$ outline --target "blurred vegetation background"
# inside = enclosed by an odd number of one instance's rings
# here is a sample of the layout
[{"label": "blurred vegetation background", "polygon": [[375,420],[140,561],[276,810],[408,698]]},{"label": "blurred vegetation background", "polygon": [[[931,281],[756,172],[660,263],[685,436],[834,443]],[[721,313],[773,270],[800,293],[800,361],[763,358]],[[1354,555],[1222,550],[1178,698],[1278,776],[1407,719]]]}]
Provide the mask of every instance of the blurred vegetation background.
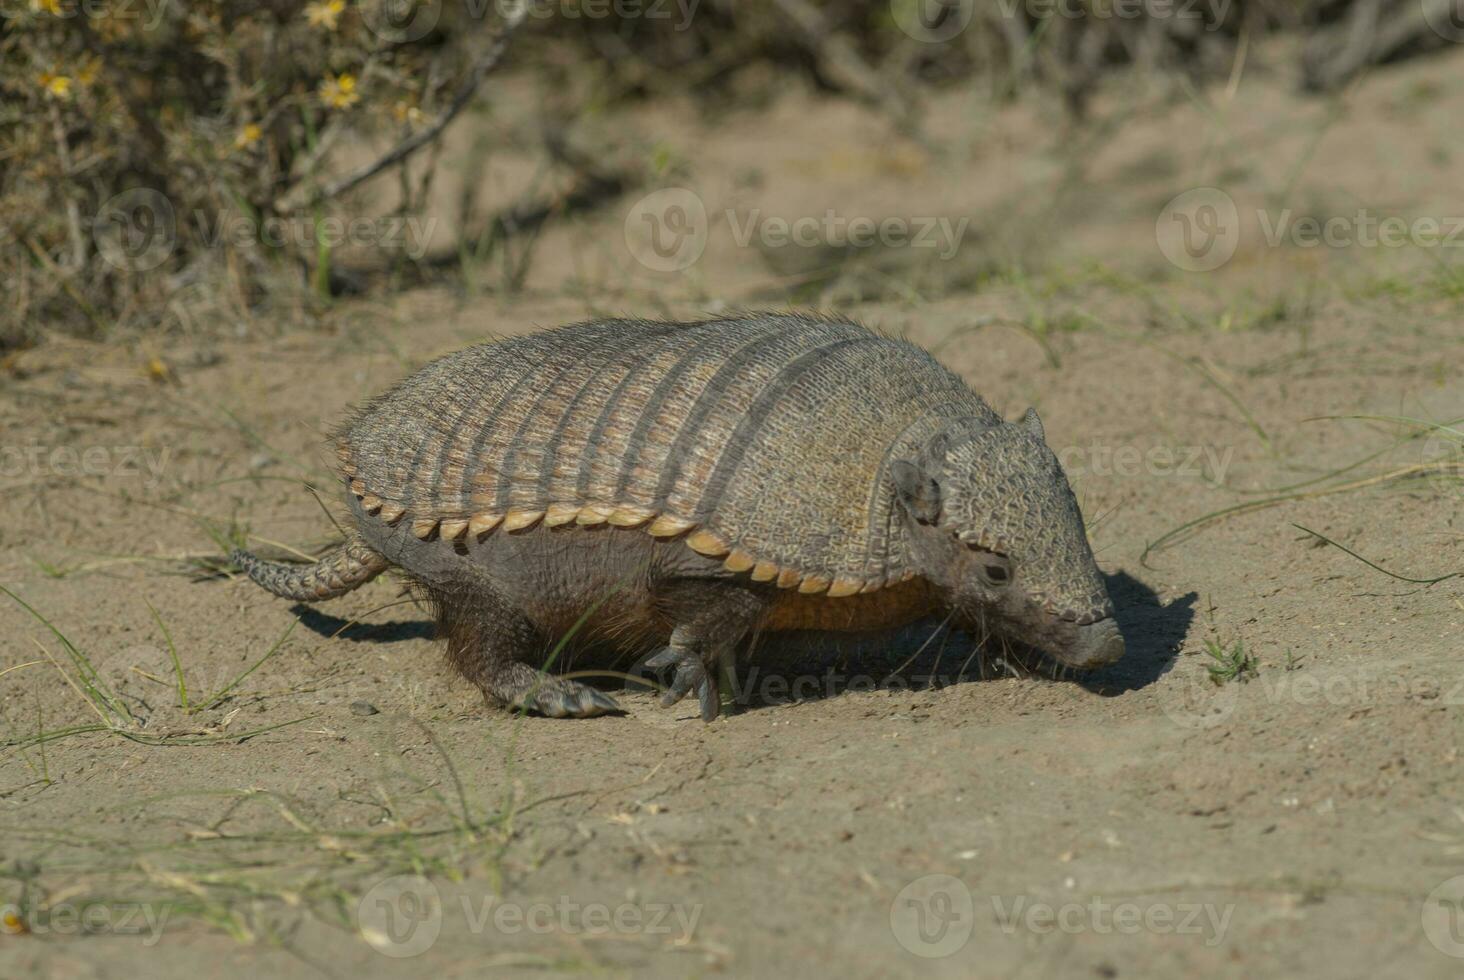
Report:
[{"label": "blurred vegetation background", "polygon": [[[0,350],[35,345],[49,330],[90,337],[287,317],[345,293],[392,288],[454,274],[453,262],[381,249],[375,267],[345,268],[324,229],[354,194],[388,195],[397,218],[420,213],[433,180],[441,136],[462,116],[492,107],[495,81],[509,71],[532,78],[542,101],[542,149],[547,165],[564,174],[557,193],[506,214],[460,216],[479,245],[614,199],[659,169],[657,160],[605,159],[577,148],[566,134],[575,118],[620,103],[692,96],[709,108],[767,97],[792,81],[873,106],[900,131],[919,135],[923,96],[961,86],[999,103],[1042,93],[1052,101],[1054,127],[1089,125],[1089,106],[1114,76],[1139,77],[1182,98],[1197,88],[1233,84],[1243,66],[1255,67],[1259,39],[1290,35],[1289,63],[1263,66],[1290,74],[1297,87],[1325,99],[1372,65],[1426,54],[1450,43],[1436,25],[1459,24],[1455,0],[841,0],[637,0],[623,17],[609,0],[545,0],[537,4],[392,0],[214,0],[152,3],[7,0],[0,24],[0,271],[7,301],[0,309]],[[371,155],[346,162],[335,150],[346,143],[375,147]],[[306,234],[269,233],[273,221]]]}]

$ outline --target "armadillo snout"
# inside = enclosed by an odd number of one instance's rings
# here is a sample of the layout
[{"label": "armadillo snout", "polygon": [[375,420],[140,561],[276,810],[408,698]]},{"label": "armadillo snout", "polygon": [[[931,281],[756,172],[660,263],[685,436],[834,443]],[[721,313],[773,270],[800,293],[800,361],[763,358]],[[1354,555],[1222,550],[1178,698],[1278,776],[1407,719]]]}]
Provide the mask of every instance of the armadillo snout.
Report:
[{"label": "armadillo snout", "polygon": [[1064,664],[1082,669],[1092,669],[1116,662],[1125,654],[1125,642],[1114,618],[1109,618],[1075,628],[1073,641],[1062,649],[1054,652]]}]

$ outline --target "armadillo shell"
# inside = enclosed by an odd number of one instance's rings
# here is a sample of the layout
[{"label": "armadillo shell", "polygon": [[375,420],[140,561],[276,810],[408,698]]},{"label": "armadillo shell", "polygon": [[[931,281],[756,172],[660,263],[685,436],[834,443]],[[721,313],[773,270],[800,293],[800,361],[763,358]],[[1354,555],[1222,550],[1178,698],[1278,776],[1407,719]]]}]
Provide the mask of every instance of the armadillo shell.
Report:
[{"label": "armadillo shell", "polygon": [[702,553],[728,557],[734,570],[776,567],[833,587],[835,595],[899,579],[906,571],[886,468],[893,454],[910,452],[940,427],[957,419],[995,425],[998,416],[961,380],[922,349],[849,322],[798,315],[752,315],[684,324],[623,320],[591,322],[473,347],[436,360],[366,405],[336,434],[343,474],[349,482],[423,522],[461,522],[482,515],[508,515],[504,529],[543,524],[574,527],[576,509],[591,507],[584,524],[607,519],[663,536],[681,534]]}]

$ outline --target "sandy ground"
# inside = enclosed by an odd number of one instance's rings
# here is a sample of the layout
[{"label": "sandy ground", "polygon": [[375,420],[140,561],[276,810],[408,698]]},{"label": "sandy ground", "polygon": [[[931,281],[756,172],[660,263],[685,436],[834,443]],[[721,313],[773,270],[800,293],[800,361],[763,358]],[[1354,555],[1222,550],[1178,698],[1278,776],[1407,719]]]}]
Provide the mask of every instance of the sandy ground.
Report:
[{"label": "sandy ground", "polygon": [[[990,111],[957,94],[931,105],[926,146],[865,111],[792,91],[759,112],[699,120],[690,107],[599,121],[624,146],[670,148],[668,187],[686,188],[708,211],[699,259],[679,271],[677,247],[647,253],[638,194],[543,234],[521,294],[435,289],[342,304],[321,318],[236,337],[50,344],[10,362],[0,393],[6,468],[0,481],[0,582],[37,612],[1,595],[0,901],[13,903],[0,945],[3,976],[465,976],[561,973],[893,976],[1457,976],[1464,967],[1464,578],[1427,585],[1390,578],[1295,526],[1318,532],[1397,574],[1421,580],[1464,569],[1461,482],[1441,476],[1372,481],[1445,459],[1450,444],[1379,416],[1451,421],[1464,415],[1458,266],[1448,249],[1268,245],[1278,215],[1447,217],[1457,214],[1464,56],[1376,75],[1338,104],[1302,101],[1261,75],[1215,106],[1135,94],[1106,135],[1047,131],[1040,105]],[[622,694],[628,716],[571,722],[493,714],[442,663],[425,617],[391,577],[309,610],[208,570],[222,534],[245,533],[256,547],[315,550],[335,533],[306,482],[338,513],[320,436],[346,409],[438,353],[607,311],[653,314],[815,302],[931,346],[1009,418],[1035,404],[1077,490],[1129,644],[1124,662],[1080,680],[1013,677],[979,656],[964,682],[928,685],[926,672],[953,681],[969,651],[944,650],[873,691],[859,674],[809,678],[796,697],[761,697],[709,726],[644,694]],[[954,249],[742,246],[733,231],[754,207],[764,216],[971,219]],[[1166,200],[1192,187],[1220,187],[1237,203],[1239,250],[1210,274],[1177,270],[1155,243]],[[469,174],[447,168],[441,195],[470,178],[504,203],[525,186],[527,165],[508,152]],[[1206,642],[1255,655],[1253,679],[1212,685]],[[1296,498],[1230,516],[1146,550],[1173,528],[1288,486]]]}]

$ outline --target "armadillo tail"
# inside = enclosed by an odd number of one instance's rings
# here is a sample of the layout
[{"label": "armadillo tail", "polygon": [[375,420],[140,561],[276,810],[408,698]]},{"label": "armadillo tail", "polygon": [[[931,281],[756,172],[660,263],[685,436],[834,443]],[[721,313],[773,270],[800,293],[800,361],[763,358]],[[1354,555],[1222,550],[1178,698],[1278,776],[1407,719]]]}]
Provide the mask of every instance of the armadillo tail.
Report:
[{"label": "armadillo tail", "polygon": [[263,560],[243,549],[232,551],[231,559],[257,584],[277,596],[300,601],[313,602],[341,596],[368,582],[389,567],[389,562],[358,537],[353,536],[315,562],[308,564],[279,563]]}]

